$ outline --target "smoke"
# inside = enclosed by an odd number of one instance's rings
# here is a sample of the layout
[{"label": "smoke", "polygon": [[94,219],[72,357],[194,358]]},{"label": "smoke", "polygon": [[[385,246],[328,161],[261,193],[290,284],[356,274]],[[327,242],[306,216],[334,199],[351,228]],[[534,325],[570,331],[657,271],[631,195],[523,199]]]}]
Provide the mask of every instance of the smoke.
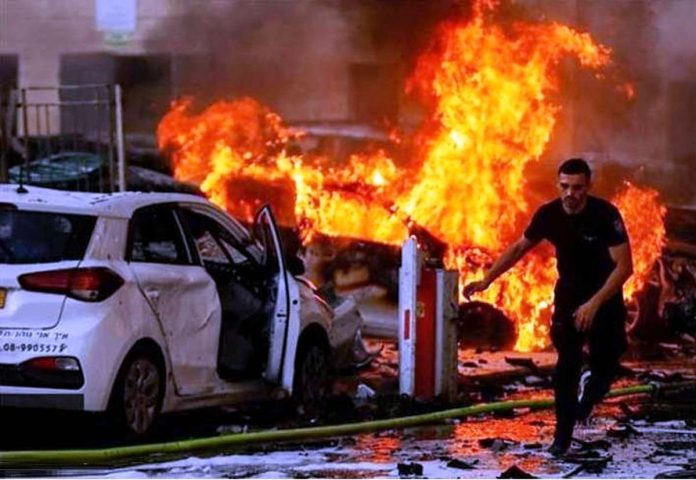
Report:
[{"label": "smoke", "polygon": [[[555,3],[549,0],[522,0],[518,3],[526,6],[528,17],[550,21],[561,21],[589,33],[597,40],[612,49],[613,69],[605,78],[599,79],[572,66],[564,65],[563,97],[564,109],[545,158],[546,163],[554,165],[566,157],[581,155],[589,159],[597,170],[606,170],[605,185],[616,185],[621,177],[658,189],[667,201],[686,202],[693,196],[694,172],[696,168],[696,41],[696,13],[690,0],[667,0],[605,1],[579,0]],[[629,99],[619,88],[623,82],[630,82],[635,88],[635,98]]]},{"label": "smoke", "polygon": [[288,120],[348,120],[351,116],[352,66],[358,64],[381,65],[394,71],[383,83],[400,95],[402,87],[401,80],[434,26],[452,7],[454,1],[405,0],[401,1],[371,0],[309,0],[209,1],[173,0],[170,4],[170,14],[150,30],[145,46],[146,50],[185,52],[175,58],[173,83],[177,87],[176,95],[193,95],[201,105],[222,98],[234,98],[247,95],[258,99]]},{"label": "smoke", "polygon": [[689,0],[673,0],[669,1],[661,0],[655,4],[655,8],[659,13],[656,19],[656,26],[659,36],[659,44],[657,48],[660,70],[672,79],[688,79],[693,81],[696,76],[696,30],[694,26],[696,22],[696,11],[693,2]]},{"label": "smoke", "polygon": [[328,118],[340,116],[345,108],[337,94],[347,80],[344,75],[345,65],[353,53],[348,37],[350,28],[343,16],[336,13],[337,7],[333,2],[310,1],[200,1],[178,0],[171,3],[171,14],[150,32],[147,48],[151,50],[165,49],[169,51],[186,52],[177,58],[175,83],[179,86],[179,95],[194,95],[197,101],[205,104],[217,99],[251,96],[270,106],[285,117],[315,116],[321,114]]}]

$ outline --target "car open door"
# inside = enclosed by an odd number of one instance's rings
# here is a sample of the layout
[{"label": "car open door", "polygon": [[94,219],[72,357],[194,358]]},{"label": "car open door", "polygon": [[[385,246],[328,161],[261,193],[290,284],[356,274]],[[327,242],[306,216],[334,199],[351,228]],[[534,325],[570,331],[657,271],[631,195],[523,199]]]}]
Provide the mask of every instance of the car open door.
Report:
[{"label": "car open door", "polygon": [[287,271],[281,241],[272,211],[268,205],[261,208],[257,214],[254,224],[254,235],[263,246],[263,257],[262,262],[268,273],[269,278],[275,283],[276,292],[275,305],[270,327],[270,344],[269,355],[265,375],[266,380],[277,383],[291,393],[294,373],[294,361],[300,329],[299,306],[299,289]]}]

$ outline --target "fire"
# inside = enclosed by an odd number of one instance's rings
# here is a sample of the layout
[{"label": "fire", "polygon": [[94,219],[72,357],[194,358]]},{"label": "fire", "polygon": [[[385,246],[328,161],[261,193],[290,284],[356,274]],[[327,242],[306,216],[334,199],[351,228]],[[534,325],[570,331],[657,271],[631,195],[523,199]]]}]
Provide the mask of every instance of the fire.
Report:
[{"label": "fire", "polygon": [[287,181],[287,170],[292,167],[282,149],[293,133],[283,125],[279,117],[253,99],[243,98],[232,102],[220,101],[210,106],[199,114],[190,114],[192,100],[176,102],[158,125],[158,144],[160,149],[172,151],[174,163],[174,175],[178,180],[198,184],[203,192],[214,202],[234,215],[250,220],[259,205],[243,195],[244,191],[235,191],[233,180],[238,179],[252,180],[260,183],[277,185]]},{"label": "fire", "polygon": [[622,214],[632,247],[634,273],[624,287],[624,293],[627,299],[634,300],[637,293],[647,281],[664,245],[666,234],[664,222],[666,211],[665,207],[660,203],[657,192],[647,188],[641,189],[626,181],[623,190],[614,198],[614,202]]},{"label": "fire", "polygon": [[[433,47],[421,57],[407,87],[422,97],[431,106],[434,131],[427,139],[425,158],[413,189],[399,200],[400,209],[452,247],[447,260],[448,266],[457,267],[461,273],[460,284],[482,277],[484,271],[506,246],[518,237],[531,212],[525,194],[525,169],[539,158],[548,143],[560,109],[555,98],[559,89],[557,63],[565,56],[575,56],[583,66],[596,69],[609,63],[609,50],[596,43],[587,35],[558,24],[514,24],[508,32],[486,19],[490,4],[478,4],[473,20],[467,23],[447,22],[440,29]],[[516,322],[518,334],[516,349],[525,351],[548,345],[547,326],[550,318],[555,265],[550,257],[533,254],[500,279],[483,295],[483,299],[496,305]],[[475,246],[478,260],[472,261],[471,249]]]},{"label": "fire", "polygon": [[[525,170],[543,154],[560,112],[558,63],[565,57],[575,57],[581,66],[598,72],[610,62],[610,50],[596,43],[589,35],[556,23],[542,24],[515,23],[504,28],[491,21],[498,0],[482,0],[474,3],[473,16],[469,21],[450,21],[441,25],[431,47],[422,54],[405,88],[424,102],[428,116],[412,140],[418,155],[408,167],[398,164],[382,151],[354,156],[341,165],[333,159],[290,154],[292,141],[302,133],[289,130],[278,116],[252,99],[217,102],[200,113],[193,112],[190,100],[174,104],[158,127],[159,146],[171,153],[176,179],[197,183],[210,199],[236,216],[249,220],[262,201],[272,201],[282,223],[298,227],[305,242],[317,234],[357,238],[400,246],[413,226],[421,227],[449,246],[445,264],[461,271],[461,284],[480,277],[496,256],[520,234],[532,211],[525,194]],[[534,253],[500,279],[482,296],[515,320],[519,332],[516,349],[525,351],[546,346],[555,271],[553,256]]]}]

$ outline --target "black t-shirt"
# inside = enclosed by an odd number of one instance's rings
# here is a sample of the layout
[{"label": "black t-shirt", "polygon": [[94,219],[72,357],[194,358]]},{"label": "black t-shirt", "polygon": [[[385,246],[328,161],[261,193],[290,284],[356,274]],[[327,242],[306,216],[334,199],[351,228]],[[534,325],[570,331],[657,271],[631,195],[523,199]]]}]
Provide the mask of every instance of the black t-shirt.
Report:
[{"label": "black t-shirt", "polygon": [[[541,206],[534,215],[524,234],[527,239],[535,242],[545,239],[551,242],[556,250],[559,279],[556,285],[555,302],[557,306],[562,305],[575,306],[587,300],[602,287],[616,265],[609,254],[609,247],[616,246],[629,241],[621,215],[617,208],[607,201],[588,195],[586,206],[580,213],[571,215],[565,212],[560,198]],[[611,300],[622,302],[621,292]]]}]

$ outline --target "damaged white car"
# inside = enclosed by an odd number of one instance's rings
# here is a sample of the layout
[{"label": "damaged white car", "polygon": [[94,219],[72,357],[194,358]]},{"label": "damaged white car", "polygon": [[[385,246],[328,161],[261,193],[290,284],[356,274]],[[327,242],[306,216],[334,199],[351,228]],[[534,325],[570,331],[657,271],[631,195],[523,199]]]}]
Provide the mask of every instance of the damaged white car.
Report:
[{"label": "damaged white car", "polygon": [[359,337],[360,317],[350,303],[333,309],[315,295],[310,285],[290,273],[297,258],[284,259],[280,239],[270,208],[260,210],[252,233],[205,199],[193,195],[153,193],[88,194],[0,184],[0,406],[112,412],[122,425],[138,435],[148,432],[159,413],[268,398],[275,393],[293,394],[299,402],[310,403],[327,394],[331,367],[351,359],[355,339]]}]

